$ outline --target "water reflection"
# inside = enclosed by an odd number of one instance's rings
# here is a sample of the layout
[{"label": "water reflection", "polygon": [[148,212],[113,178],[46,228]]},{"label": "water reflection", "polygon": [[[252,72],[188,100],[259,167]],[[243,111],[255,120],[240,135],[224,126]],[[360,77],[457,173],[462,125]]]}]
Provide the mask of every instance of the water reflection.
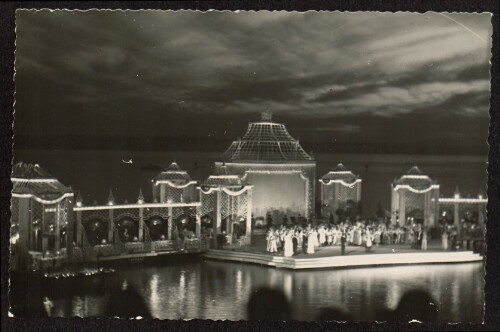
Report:
[{"label": "water reflection", "polygon": [[160,307],[160,299],[158,287],[159,281],[159,275],[156,273],[151,276],[150,287],[149,306],[153,317],[158,317],[160,313],[158,310]]},{"label": "water reflection", "polygon": [[[247,319],[247,303],[257,288],[268,287],[280,290],[291,304],[293,319],[306,320],[314,320],[322,311],[327,316],[332,313],[324,312],[324,308],[337,308],[351,315],[354,320],[376,320],[378,310],[384,308],[395,309],[403,295],[412,289],[423,289],[434,298],[439,309],[439,320],[449,322],[481,322],[483,313],[483,278],[484,272],[482,263],[445,265],[410,266],[357,269],[351,270],[291,271],[247,265],[208,261],[174,264],[161,267],[135,266],[118,271],[121,281],[137,289],[144,298],[153,317],[163,319],[227,319],[234,320]],[[55,312],[60,312],[60,316],[94,316],[103,315],[106,294],[85,293],[80,291],[79,295],[55,296]],[[111,289],[113,285],[107,285],[106,289]]]}]

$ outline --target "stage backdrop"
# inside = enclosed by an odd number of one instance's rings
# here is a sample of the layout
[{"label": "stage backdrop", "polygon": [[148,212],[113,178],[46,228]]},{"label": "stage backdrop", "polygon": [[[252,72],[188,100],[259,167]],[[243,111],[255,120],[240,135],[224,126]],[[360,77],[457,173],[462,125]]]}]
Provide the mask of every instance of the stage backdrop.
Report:
[{"label": "stage backdrop", "polygon": [[297,217],[299,214],[306,217],[306,182],[298,173],[286,174],[257,174],[249,172],[247,178],[248,183],[254,185],[253,192],[253,208],[252,212],[255,218],[264,217],[269,213],[273,216],[273,221],[281,224],[282,220],[275,220],[277,216],[275,210],[279,211],[281,216],[285,214],[289,217],[293,216]]}]

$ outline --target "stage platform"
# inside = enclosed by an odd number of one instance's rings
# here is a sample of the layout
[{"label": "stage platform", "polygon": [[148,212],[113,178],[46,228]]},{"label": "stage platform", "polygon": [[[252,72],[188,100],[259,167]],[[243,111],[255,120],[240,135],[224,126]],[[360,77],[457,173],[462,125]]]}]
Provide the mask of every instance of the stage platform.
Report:
[{"label": "stage platform", "polygon": [[202,255],[204,258],[223,261],[255,264],[272,267],[295,270],[351,268],[381,266],[407,265],[418,264],[439,264],[456,263],[481,262],[483,257],[471,251],[448,251],[438,250],[420,251],[413,249],[409,249],[403,245],[398,246],[376,247],[372,251],[368,252],[362,247],[351,246],[346,248],[346,255],[342,256],[340,251],[340,247],[326,247],[318,248],[315,254],[310,255],[301,253],[292,257],[284,257],[280,255],[252,251],[253,248],[231,248],[220,250],[210,250]]}]

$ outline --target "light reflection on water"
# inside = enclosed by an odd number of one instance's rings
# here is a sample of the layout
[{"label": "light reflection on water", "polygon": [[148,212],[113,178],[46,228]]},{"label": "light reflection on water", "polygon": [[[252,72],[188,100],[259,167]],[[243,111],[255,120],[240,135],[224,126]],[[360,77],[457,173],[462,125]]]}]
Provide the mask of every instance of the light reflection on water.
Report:
[{"label": "light reflection on water", "polygon": [[[235,320],[246,319],[246,304],[253,289],[260,287],[274,287],[282,290],[292,304],[294,320],[313,320],[322,307],[336,307],[349,311],[356,320],[375,320],[377,311],[383,308],[395,308],[400,298],[406,291],[417,288],[427,290],[437,302],[440,312],[440,322],[482,322],[484,297],[483,263],[440,265],[426,265],[342,270],[292,271],[249,265],[209,261],[201,261],[155,267],[145,266],[128,267],[118,271],[121,281],[137,288],[145,299],[154,317],[162,319],[226,319]],[[98,316],[103,314],[105,305],[105,295],[86,293],[62,298],[54,298],[55,312],[60,316]]]}]

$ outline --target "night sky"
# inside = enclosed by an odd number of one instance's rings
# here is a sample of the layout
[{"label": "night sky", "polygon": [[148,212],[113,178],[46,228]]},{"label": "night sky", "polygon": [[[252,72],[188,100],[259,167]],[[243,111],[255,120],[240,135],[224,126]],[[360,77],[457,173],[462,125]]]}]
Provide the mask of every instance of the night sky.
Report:
[{"label": "night sky", "polygon": [[289,132],[301,141],[306,151],[362,153],[486,154],[489,119],[490,78],[491,18],[489,14],[330,13],[246,12],[223,12],[95,11],[83,12],[17,11],[15,135],[16,148],[68,148],[165,149],[218,151],[243,134],[249,121],[259,120],[261,110],[274,111],[274,120],[286,123]]}]

